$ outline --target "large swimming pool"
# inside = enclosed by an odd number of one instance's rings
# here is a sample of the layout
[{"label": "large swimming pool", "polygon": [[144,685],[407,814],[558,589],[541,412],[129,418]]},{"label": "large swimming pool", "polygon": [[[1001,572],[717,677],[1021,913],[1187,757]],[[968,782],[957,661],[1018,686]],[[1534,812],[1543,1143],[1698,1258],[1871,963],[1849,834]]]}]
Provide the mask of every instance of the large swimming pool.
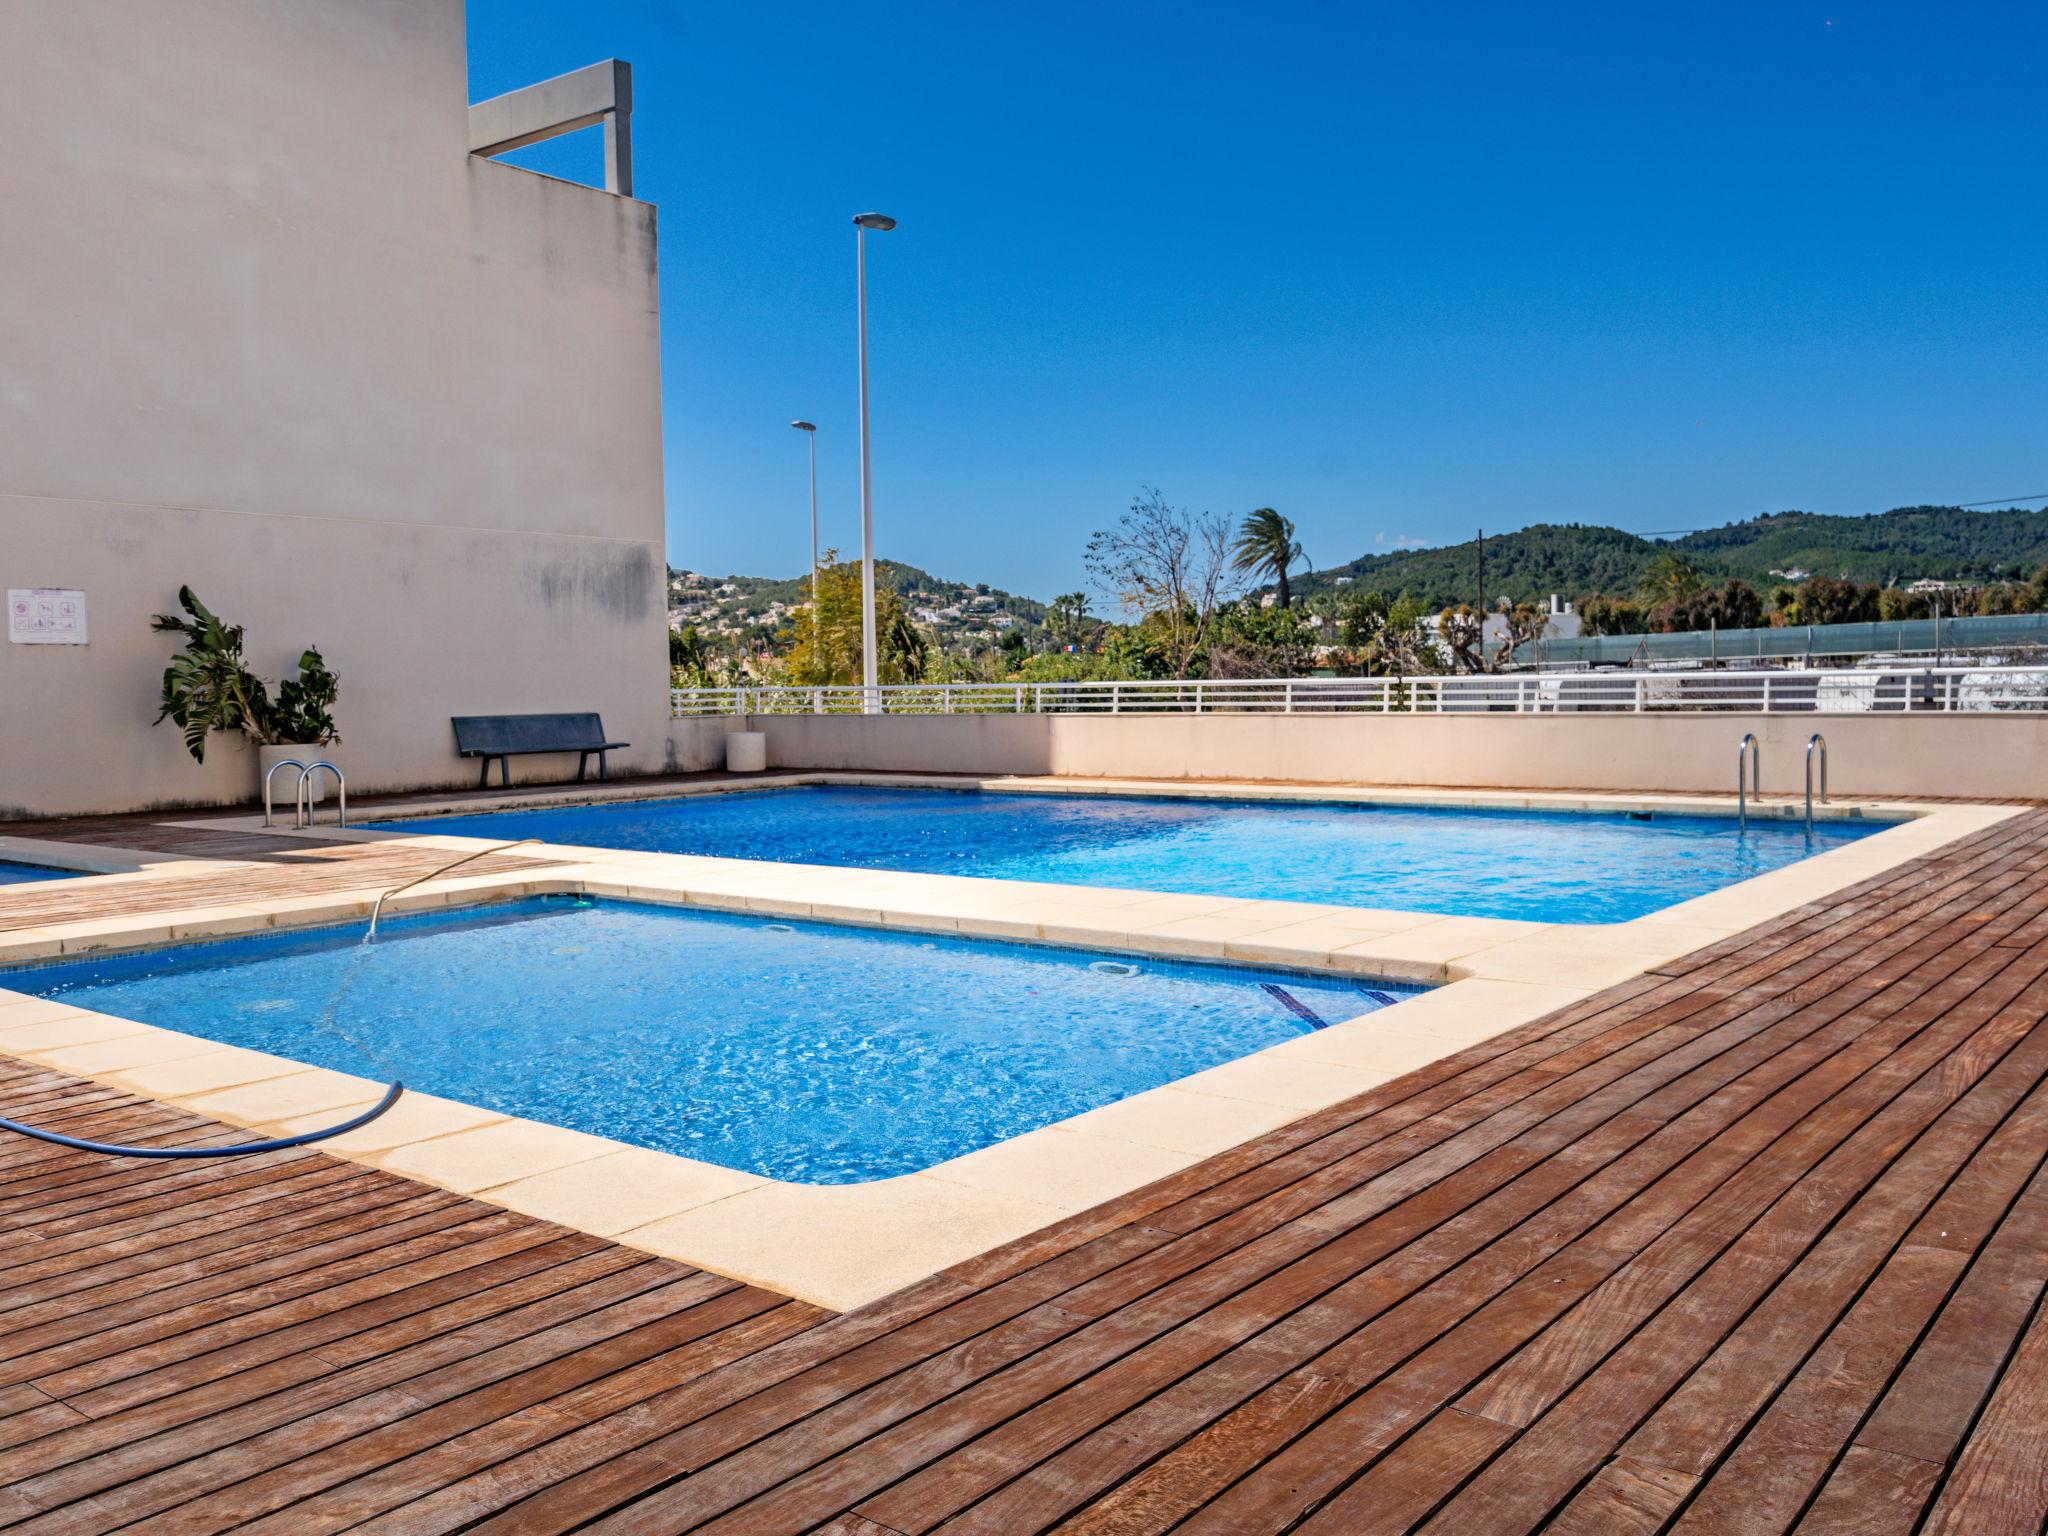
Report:
[{"label": "large swimming pool", "polygon": [[380,823],[383,827],[601,847],[1562,922],[1601,923],[1632,919],[1882,830],[1874,821],[1825,821],[1808,837],[1802,825],[1755,821],[1743,832],[1733,819],[1615,813],[1501,811],[1321,802],[1259,802],[812,786]]},{"label": "large swimming pool", "polygon": [[67,878],[76,875],[76,871],[21,864],[0,860],[0,885]]},{"label": "large swimming pool", "polygon": [[391,920],[367,946],[360,927],[281,933],[0,973],[0,986],[376,1079],[390,1080],[485,1107],[786,1180],[844,1184],[914,1171],[1414,995],[1414,986],[722,915],[580,898],[547,898]]}]

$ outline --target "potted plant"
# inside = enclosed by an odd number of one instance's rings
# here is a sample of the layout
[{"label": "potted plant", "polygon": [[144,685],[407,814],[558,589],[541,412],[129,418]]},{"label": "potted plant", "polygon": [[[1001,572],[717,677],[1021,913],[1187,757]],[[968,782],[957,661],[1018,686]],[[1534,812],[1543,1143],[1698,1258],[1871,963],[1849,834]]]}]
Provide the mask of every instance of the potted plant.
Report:
[{"label": "potted plant", "polygon": [[[194,761],[203,762],[207,738],[216,732],[241,734],[258,748],[258,788],[276,762],[294,758],[306,763],[332,756],[324,749],[339,739],[331,713],[339,683],[316,648],[308,648],[299,656],[296,675],[279,682],[274,698],[264,680],[251,670],[243,657],[243,628],[220,620],[187,586],[179,589],[179,603],[184,615],[156,614],[152,628],[184,637],[184,648],[163,672],[159,723],[168,718],[179,726]],[[323,796],[325,775],[310,785],[316,802]],[[296,789],[294,779],[282,788]]]}]

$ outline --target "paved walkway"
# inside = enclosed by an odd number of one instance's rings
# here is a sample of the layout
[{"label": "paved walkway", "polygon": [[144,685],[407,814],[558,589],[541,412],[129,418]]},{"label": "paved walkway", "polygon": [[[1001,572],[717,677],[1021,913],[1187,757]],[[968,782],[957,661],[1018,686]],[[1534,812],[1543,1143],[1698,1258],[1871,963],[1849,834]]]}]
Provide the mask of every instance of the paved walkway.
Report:
[{"label": "paved walkway", "polygon": [[[1907,1531],[2039,1533],[2048,1501],[2048,813],[2037,812],[1450,1058],[870,1306],[840,1316],[308,1151],[209,1165],[119,1163],[0,1137],[0,1530],[540,1532],[1134,1532]],[[0,1058],[0,1112],[90,1135],[194,1142],[237,1134],[115,1092]]]}]

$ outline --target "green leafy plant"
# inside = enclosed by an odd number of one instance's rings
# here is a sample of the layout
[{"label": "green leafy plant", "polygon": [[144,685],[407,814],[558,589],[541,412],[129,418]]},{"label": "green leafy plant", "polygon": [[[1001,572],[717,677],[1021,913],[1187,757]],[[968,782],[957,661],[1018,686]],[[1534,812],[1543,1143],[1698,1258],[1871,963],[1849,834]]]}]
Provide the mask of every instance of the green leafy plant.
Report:
[{"label": "green leafy plant", "polygon": [[183,614],[157,614],[151,628],[183,637],[184,649],[174,657],[162,676],[159,723],[167,719],[179,726],[194,760],[203,762],[207,738],[215,732],[240,733],[259,745],[302,743],[323,745],[339,739],[331,713],[339,685],[317,649],[309,648],[299,658],[297,675],[280,683],[274,701],[265,682],[249,668],[243,654],[244,630],[212,613],[186,585],[178,593]]},{"label": "green leafy plant", "polygon": [[328,669],[318,649],[309,647],[298,657],[297,676],[280,681],[267,727],[271,742],[324,745],[339,739],[331,712],[338,693],[338,678]]}]

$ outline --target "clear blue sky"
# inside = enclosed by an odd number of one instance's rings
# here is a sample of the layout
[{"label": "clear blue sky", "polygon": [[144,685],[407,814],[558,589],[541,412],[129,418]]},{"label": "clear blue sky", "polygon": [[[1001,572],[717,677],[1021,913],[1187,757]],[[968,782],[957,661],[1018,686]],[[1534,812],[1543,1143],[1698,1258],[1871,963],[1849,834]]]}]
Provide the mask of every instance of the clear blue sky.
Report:
[{"label": "clear blue sky", "polygon": [[[852,213],[874,208],[902,221],[869,243],[876,519],[880,554],[1044,597],[1083,584],[1082,545],[1144,486],[1232,516],[1269,504],[1291,516],[1316,563],[1543,521],[1591,521],[1661,531],[1792,507],[1842,513],[2048,490],[2048,118],[2041,91],[2048,5],[2003,3],[1363,4],[673,4],[658,0],[469,0],[472,100],[616,54],[635,66],[636,191],[659,205],[670,559],[699,570],[792,576],[807,562],[807,505],[797,415],[817,421],[826,542],[858,549]],[[524,153],[525,164],[592,179],[595,130]]]}]

